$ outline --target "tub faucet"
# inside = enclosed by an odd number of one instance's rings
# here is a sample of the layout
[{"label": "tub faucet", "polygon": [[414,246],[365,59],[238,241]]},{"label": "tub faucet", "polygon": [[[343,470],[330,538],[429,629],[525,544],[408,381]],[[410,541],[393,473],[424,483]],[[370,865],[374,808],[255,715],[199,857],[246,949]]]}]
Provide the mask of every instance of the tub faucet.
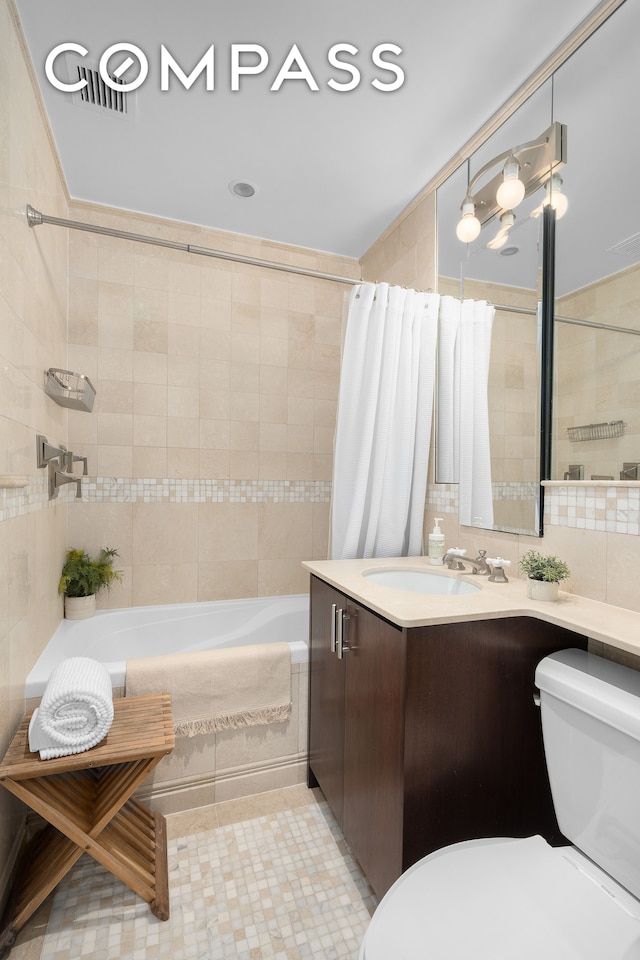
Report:
[{"label": "tub faucet", "polygon": [[620,472],[620,480],[636,480],[640,479],[639,470],[640,466],[640,462],[623,462],[623,468]]},{"label": "tub faucet", "polygon": [[60,471],[58,462],[51,460],[48,465],[49,477],[49,500],[57,497],[59,488],[63,485],[69,483],[76,483],[76,491],[75,498],[82,498],[82,478],[71,475]]},{"label": "tub faucet", "polygon": [[62,457],[65,471],[69,473],[73,473],[73,464],[76,462],[83,462],[83,475],[88,476],[88,458],[76,455],[71,451],[66,451]]},{"label": "tub faucet", "polygon": [[37,459],[37,464],[38,468],[46,467],[51,460],[58,458],[63,458],[67,451],[64,446],[56,447],[48,443],[47,438],[43,435],[36,435]]}]

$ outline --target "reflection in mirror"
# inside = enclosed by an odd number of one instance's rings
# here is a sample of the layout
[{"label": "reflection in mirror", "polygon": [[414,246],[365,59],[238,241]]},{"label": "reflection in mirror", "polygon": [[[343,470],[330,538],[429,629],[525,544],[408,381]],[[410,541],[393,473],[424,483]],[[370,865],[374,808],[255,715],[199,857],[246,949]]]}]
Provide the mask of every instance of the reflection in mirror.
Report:
[{"label": "reflection in mirror", "polygon": [[[557,223],[555,279],[556,292],[553,391],[552,467],[547,476],[557,480],[640,480],[640,212],[634,164],[640,149],[640,128],[634,119],[640,80],[640,60],[636,50],[640,27],[640,5],[623,2],[599,28],[471,158],[471,175],[498,152],[534,136],[553,121],[561,121],[568,129],[568,162],[561,172],[561,190],[569,199],[566,215]],[[485,230],[462,252],[454,233],[469,172],[465,164],[437,190],[439,292],[484,299],[511,309],[511,315],[499,309],[493,339],[489,392],[491,408],[491,456],[494,499],[494,529],[540,534],[538,445],[528,442],[541,430],[537,416],[540,405],[539,376],[530,357],[539,355],[537,317],[539,297],[540,225],[519,215],[509,231],[506,245],[496,251],[486,247]],[[436,469],[438,482],[452,482]],[[529,402],[520,401],[517,391],[529,396]]]},{"label": "reflection in mirror", "polygon": [[556,303],[552,479],[640,480],[640,202],[637,186],[637,159],[640,148],[640,133],[636,117],[640,75],[637,39],[640,34],[640,4],[624,3],[597,32],[556,72],[554,80],[554,114],[569,126],[570,162],[563,173],[564,187],[570,199],[568,211],[556,227]]},{"label": "reflection in mirror", "polygon": [[[540,533],[540,505],[539,416],[540,404],[539,315],[542,233],[542,216],[532,216],[544,198],[544,191],[539,190],[524,200],[516,209],[514,222],[496,245],[495,240],[503,224],[496,220],[487,224],[473,244],[462,244],[456,239],[455,229],[469,179],[493,157],[515,145],[536,138],[551,122],[552,99],[550,82],[541,87],[472,157],[469,166],[463,164],[437,191],[438,241],[438,290],[440,294],[488,301],[496,306],[492,338],[489,374],[489,404],[491,480],[493,499],[493,529],[535,535]],[[457,480],[436,460],[436,478],[441,484]]]}]

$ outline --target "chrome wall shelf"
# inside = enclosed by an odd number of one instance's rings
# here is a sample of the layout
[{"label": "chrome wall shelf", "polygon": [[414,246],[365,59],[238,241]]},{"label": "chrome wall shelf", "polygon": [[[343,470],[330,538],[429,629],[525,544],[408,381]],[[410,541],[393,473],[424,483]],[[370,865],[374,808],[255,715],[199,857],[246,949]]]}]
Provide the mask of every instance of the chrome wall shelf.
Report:
[{"label": "chrome wall shelf", "polygon": [[96,394],[94,386],[86,376],[58,368],[49,368],[46,372],[45,391],[53,400],[61,406],[91,413]]},{"label": "chrome wall shelf", "polygon": [[622,420],[612,421],[585,425],[567,428],[567,435],[569,440],[574,442],[579,441],[595,440],[615,438],[622,436],[624,432],[625,424]]}]

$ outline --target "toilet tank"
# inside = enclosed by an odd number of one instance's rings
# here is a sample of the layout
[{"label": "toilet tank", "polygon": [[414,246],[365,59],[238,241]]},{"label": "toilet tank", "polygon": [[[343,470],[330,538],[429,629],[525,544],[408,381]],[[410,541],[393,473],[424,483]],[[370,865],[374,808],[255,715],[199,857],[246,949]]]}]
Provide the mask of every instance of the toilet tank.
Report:
[{"label": "toilet tank", "polygon": [[535,679],[540,692],[544,746],[553,800],[560,829],[570,841],[636,897],[640,895],[640,672],[580,650],[570,649],[545,657],[537,667]]}]

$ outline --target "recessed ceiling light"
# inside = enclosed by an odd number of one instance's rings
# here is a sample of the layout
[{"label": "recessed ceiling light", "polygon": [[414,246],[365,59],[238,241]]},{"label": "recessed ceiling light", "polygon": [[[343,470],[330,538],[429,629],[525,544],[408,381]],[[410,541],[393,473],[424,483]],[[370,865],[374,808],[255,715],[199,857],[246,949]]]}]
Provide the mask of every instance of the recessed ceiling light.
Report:
[{"label": "recessed ceiling light", "polygon": [[257,187],[253,184],[247,181],[241,180],[234,180],[229,183],[229,191],[236,197],[246,199],[253,197],[257,191]]},{"label": "recessed ceiling light", "polygon": [[516,254],[520,251],[518,247],[513,245],[502,248],[499,252],[501,256],[511,256]]}]

